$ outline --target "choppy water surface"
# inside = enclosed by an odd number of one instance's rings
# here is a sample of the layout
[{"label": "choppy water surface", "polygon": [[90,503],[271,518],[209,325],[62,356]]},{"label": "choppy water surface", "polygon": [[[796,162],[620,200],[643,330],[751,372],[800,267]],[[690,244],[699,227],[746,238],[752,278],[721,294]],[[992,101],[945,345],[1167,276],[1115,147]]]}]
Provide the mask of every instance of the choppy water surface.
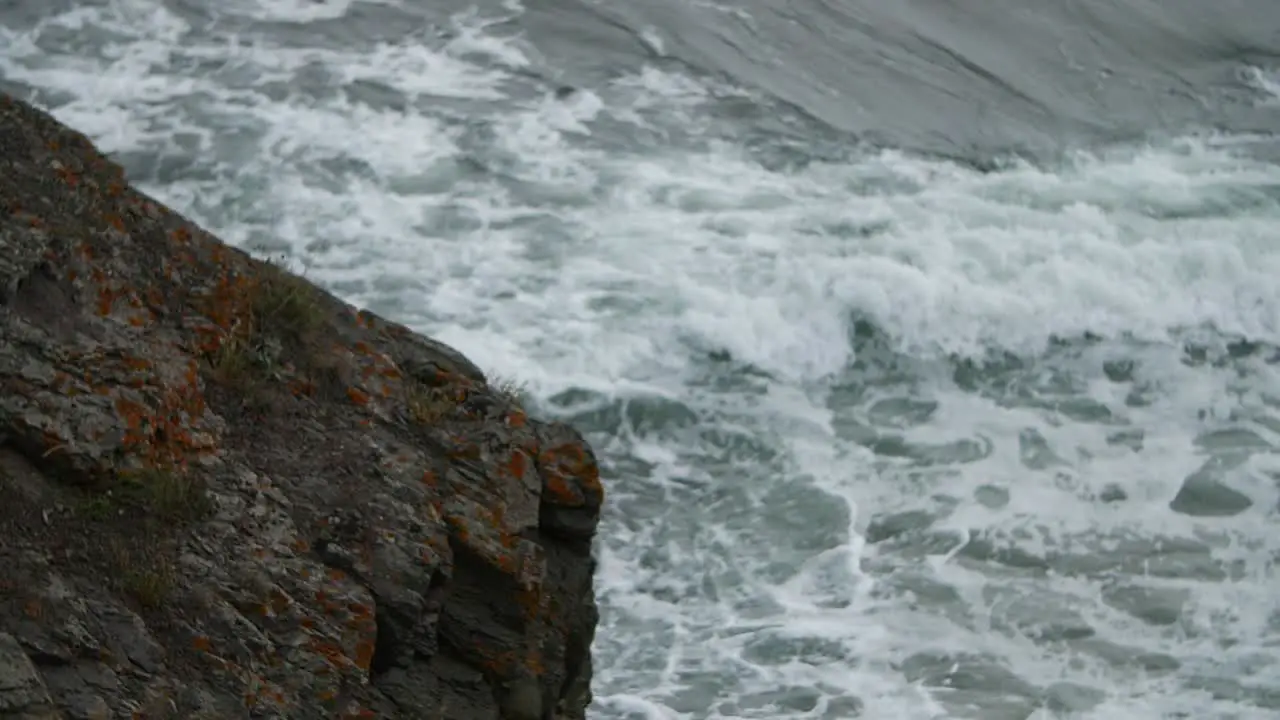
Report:
[{"label": "choppy water surface", "polygon": [[995,2],[980,10],[947,3],[512,2],[484,5],[302,0],[19,2],[0,5],[0,85],[41,102],[118,155],[145,186],[233,242],[262,253],[285,253],[342,296],[451,342],[492,372],[527,382],[543,413],[568,418],[590,434],[614,479],[599,547],[601,612],[594,717],[606,719],[1263,718],[1280,717],[1280,524],[1280,142],[1280,6],[1268,0],[1221,2]]}]

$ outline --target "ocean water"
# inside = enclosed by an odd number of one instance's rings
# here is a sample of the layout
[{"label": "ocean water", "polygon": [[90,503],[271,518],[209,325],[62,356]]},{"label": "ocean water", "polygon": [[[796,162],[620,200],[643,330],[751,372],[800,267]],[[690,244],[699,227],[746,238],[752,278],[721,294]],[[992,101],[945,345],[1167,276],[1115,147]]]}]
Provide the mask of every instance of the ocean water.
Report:
[{"label": "ocean water", "polygon": [[41,103],[115,153],[139,184],[239,246],[288,259],[341,296],[452,343],[492,373],[525,383],[541,414],[569,419],[590,436],[607,468],[610,496],[598,544],[601,611],[592,717],[604,720],[771,719],[995,720],[1280,718],[1280,5],[1271,0],[1117,0],[870,3],[569,0],[422,3],[410,0],[16,0],[0,3],[0,86]]}]

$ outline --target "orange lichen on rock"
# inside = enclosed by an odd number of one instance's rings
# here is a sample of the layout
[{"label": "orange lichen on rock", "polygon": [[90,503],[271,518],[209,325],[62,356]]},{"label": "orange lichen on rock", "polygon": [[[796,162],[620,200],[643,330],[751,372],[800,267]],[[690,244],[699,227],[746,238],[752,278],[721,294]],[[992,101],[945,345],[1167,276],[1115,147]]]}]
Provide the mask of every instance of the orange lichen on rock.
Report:
[{"label": "orange lichen on rock", "polygon": [[348,348],[338,348],[338,352],[346,358],[356,370],[353,385],[347,392],[350,400],[356,405],[369,408],[374,415],[383,419],[388,417],[389,400],[405,393],[402,373],[394,361],[385,354],[373,348],[367,341],[358,340]]},{"label": "orange lichen on rock", "polygon": [[572,444],[566,444],[543,450],[539,456],[539,461],[546,488],[557,502],[565,505],[576,506],[593,502],[598,503],[603,490],[600,480],[599,469],[595,462],[588,457],[580,445]]},{"label": "orange lichen on rock", "polygon": [[375,651],[375,646],[372,640],[365,638],[356,643],[356,652],[354,660],[356,666],[363,670],[368,670],[371,666]]},{"label": "orange lichen on rock", "polygon": [[211,287],[206,290],[202,310],[220,332],[211,338],[213,344],[210,350],[215,352],[233,337],[251,332],[251,306],[254,281],[225,262],[225,252],[214,251],[214,264],[219,270]]},{"label": "orange lichen on rock", "polygon": [[515,449],[511,454],[506,469],[514,479],[522,479],[527,471],[528,463],[526,454],[521,449]]},{"label": "orange lichen on rock", "polygon": [[369,394],[356,387],[348,387],[346,391],[349,399],[353,404],[360,406],[368,405],[370,398]]},{"label": "orange lichen on rock", "polygon": [[208,455],[216,450],[216,440],[210,433],[197,430],[196,425],[205,414],[207,406],[197,378],[192,382],[193,368],[187,364],[183,379],[171,385],[165,385],[147,359],[125,357],[121,362],[133,376],[127,383],[151,392],[132,396],[121,393],[116,395],[112,405],[127,428],[122,441],[122,449],[143,467],[170,470],[185,469],[192,461]]},{"label": "orange lichen on rock", "polygon": [[585,503],[584,496],[575,485],[568,481],[564,475],[552,473],[553,474],[544,474],[546,489],[554,500],[563,505],[572,506],[578,506]]}]

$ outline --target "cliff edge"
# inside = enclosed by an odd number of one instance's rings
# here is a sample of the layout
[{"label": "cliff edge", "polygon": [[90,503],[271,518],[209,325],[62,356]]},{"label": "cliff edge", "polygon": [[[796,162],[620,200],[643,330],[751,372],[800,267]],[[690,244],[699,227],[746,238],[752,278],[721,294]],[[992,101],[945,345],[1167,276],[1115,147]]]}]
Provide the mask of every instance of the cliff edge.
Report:
[{"label": "cliff edge", "polygon": [[573,720],[586,716],[596,620],[591,549],[603,494],[593,452],[570,426],[530,419],[512,393],[494,386],[461,354],[399,325],[355,309],[300,278],[230,247],[128,184],[122,171],[81,135],[32,106],[0,93],[0,718],[291,718],[403,718],[411,720]]}]

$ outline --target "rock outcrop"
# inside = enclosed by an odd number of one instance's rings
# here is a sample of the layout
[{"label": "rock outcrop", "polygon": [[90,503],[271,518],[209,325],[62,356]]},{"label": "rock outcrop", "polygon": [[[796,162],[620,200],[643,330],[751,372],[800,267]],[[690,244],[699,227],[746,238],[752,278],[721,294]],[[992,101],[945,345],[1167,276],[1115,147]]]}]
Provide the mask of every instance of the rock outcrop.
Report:
[{"label": "rock outcrop", "polygon": [[457,351],[346,304],[290,273],[233,249],[128,184],[122,171],[84,137],[24,102],[0,94],[0,718],[354,718],[564,720],[583,718],[590,699],[591,647],[596,622],[591,547],[603,494],[593,452],[570,426],[528,418],[515,394],[491,383]]}]

